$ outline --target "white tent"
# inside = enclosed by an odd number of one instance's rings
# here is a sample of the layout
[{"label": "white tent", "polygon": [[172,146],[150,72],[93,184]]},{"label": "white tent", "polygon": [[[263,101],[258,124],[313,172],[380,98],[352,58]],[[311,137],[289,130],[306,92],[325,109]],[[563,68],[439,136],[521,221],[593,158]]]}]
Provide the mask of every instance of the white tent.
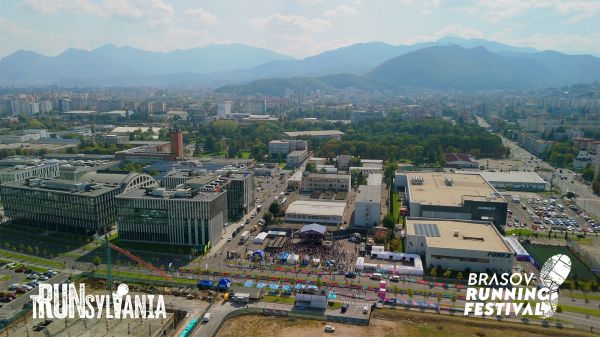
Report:
[{"label": "white tent", "polygon": [[299,259],[299,255],[293,254],[293,253],[289,255],[287,259],[287,264],[297,264]]},{"label": "white tent", "polygon": [[258,234],[257,234],[253,241],[254,244],[263,244],[265,239],[267,238],[268,233],[266,232],[262,232]]}]

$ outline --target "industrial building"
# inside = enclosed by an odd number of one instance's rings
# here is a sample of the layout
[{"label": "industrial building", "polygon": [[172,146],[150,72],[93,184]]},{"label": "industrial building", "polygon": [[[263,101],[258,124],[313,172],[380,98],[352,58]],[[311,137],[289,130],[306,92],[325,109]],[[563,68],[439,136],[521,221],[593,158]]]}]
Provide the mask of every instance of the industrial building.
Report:
[{"label": "industrial building", "polygon": [[426,266],[457,271],[504,273],[511,273],[514,261],[514,254],[494,225],[490,222],[459,220],[447,220],[431,218],[416,218],[408,217],[406,221],[405,253],[414,253],[423,256]]},{"label": "industrial building", "polygon": [[308,142],[304,140],[273,140],[269,142],[269,154],[272,156],[281,158],[285,157],[289,153],[295,151],[308,150]]},{"label": "industrial building", "polygon": [[344,212],[346,208],[346,202],[317,201],[307,200],[298,200],[291,203],[288,207],[285,214],[285,221],[292,222],[310,223],[329,224],[342,224]]},{"label": "industrial building", "polygon": [[375,110],[356,110],[351,112],[351,122],[355,124],[371,120],[378,120],[383,119],[387,116],[386,115],[385,111]]},{"label": "industrial building", "polygon": [[351,176],[347,174],[332,174],[312,173],[304,172],[302,179],[302,185],[301,190],[305,192],[322,191],[349,192],[351,187]]},{"label": "industrial building", "polygon": [[271,177],[276,175],[279,170],[278,164],[274,163],[266,163],[264,164],[258,164],[253,167],[253,171],[255,176],[267,176]]},{"label": "industrial building", "polygon": [[373,227],[379,225],[381,221],[381,203],[382,195],[381,184],[377,185],[363,185],[359,186],[355,201],[354,224],[355,227]]},{"label": "industrial building", "polygon": [[512,171],[510,172],[481,172],[480,175],[495,188],[499,190],[518,191],[523,191],[538,192],[546,190],[548,183],[544,180],[535,172],[530,172]]},{"label": "industrial building", "polygon": [[96,233],[103,233],[105,229],[110,229],[116,222],[116,217],[114,204],[116,195],[121,192],[118,186],[106,186],[101,184],[57,179],[48,179],[32,178],[25,180],[17,181],[0,185],[0,194],[4,203],[5,212],[6,216],[16,221],[26,221],[28,225],[39,225],[57,231],[65,231],[89,235]]},{"label": "industrial building", "polygon": [[303,131],[283,132],[284,136],[291,138],[305,137],[324,138],[330,138],[338,140],[341,140],[341,138],[344,133],[338,130],[316,130],[314,131]]},{"label": "industrial building", "polygon": [[116,197],[116,205],[119,228],[119,239],[125,241],[146,242],[175,245],[198,247],[204,246],[209,242],[216,242],[221,239],[223,227],[227,220],[227,195],[226,191],[214,192],[202,192],[194,191],[190,188],[171,190],[163,188],[139,189],[124,193]]},{"label": "industrial building", "polygon": [[170,142],[155,144],[144,145],[121,151],[115,153],[115,159],[132,161],[145,162],[149,163],[163,160],[174,161],[178,159],[182,159],[184,154],[183,152],[184,148],[182,134],[181,130],[173,129],[170,132]]},{"label": "industrial building", "polygon": [[481,175],[444,172],[403,172],[396,175],[393,186],[404,190],[409,209],[409,216],[414,217],[421,217],[445,219],[480,220],[493,222],[499,229],[506,224],[507,203],[501,195]]},{"label": "industrial building", "polygon": [[36,177],[43,178],[54,178],[59,176],[59,163],[54,160],[46,160],[16,156],[0,160],[0,184],[8,182],[18,181]]},{"label": "industrial building", "polygon": [[294,151],[287,154],[286,161],[287,166],[291,168],[295,168],[300,167],[301,164],[307,159],[308,159],[308,151],[306,150],[297,150],[299,151]]},{"label": "industrial building", "polygon": [[462,169],[463,168],[468,168],[472,169],[479,168],[479,164],[473,160],[473,159],[470,155],[463,153],[445,153],[444,157],[445,159],[445,167]]}]

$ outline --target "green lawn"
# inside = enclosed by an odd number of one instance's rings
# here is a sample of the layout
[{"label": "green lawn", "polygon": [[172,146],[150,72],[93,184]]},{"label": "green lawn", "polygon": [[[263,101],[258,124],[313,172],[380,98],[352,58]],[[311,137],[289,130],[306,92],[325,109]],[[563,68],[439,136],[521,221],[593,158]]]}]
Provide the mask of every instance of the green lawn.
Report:
[{"label": "green lawn", "polygon": [[514,235],[519,236],[532,236],[533,234],[533,232],[531,230],[527,229],[512,229],[514,230],[510,230],[506,231],[506,236],[510,236],[514,234]]},{"label": "green lawn", "polygon": [[562,254],[566,255],[570,258],[572,265],[568,280],[591,281],[596,281],[597,279],[595,275],[566,247],[562,246],[536,245],[523,243],[523,246],[540,265],[542,265],[552,256],[556,254]]},{"label": "green lawn", "polygon": [[400,200],[399,196],[397,192],[394,192],[393,195],[393,215],[392,213],[395,222],[398,223],[399,223],[400,215]]},{"label": "green lawn", "polygon": [[10,279],[10,275],[1,275],[0,277],[0,281],[5,281]]},{"label": "green lawn", "polygon": [[587,315],[600,317],[600,309],[591,308],[587,308],[575,306],[565,305],[559,305],[562,307],[563,311],[565,311]]},{"label": "green lawn", "polygon": [[[193,279],[179,278],[175,278],[167,279],[161,276],[151,275],[140,274],[136,273],[116,271],[112,271],[113,277],[120,277],[118,276],[129,278],[133,278],[142,280],[165,281],[180,283],[191,284],[195,285],[198,281]],[[104,275],[108,274],[106,270],[96,270],[95,273],[100,275]]]},{"label": "green lawn", "polygon": [[249,159],[251,154],[250,152],[246,151],[242,151],[241,154],[241,158],[244,159]]},{"label": "green lawn", "polygon": [[280,162],[278,165],[280,169],[284,169],[286,166],[286,162]]},{"label": "green lawn", "polygon": [[[586,299],[586,298],[591,301],[600,301],[600,295],[590,294],[574,293],[573,294],[567,293],[567,297],[578,299]],[[567,292],[563,292],[563,294],[565,293]],[[562,293],[561,296],[563,296]]]},{"label": "green lawn", "polygon": [[271,303],[277,303],[290,304],[290,305],[295,303],[295,299],[292,297],[287,297],[272,295],[264,295],[262,299],[263,301]]},{"label": "green lawn", "polygon": [[8,251],[0,249],[0,256],[15,261],[20,261],[28,263],[35,264],[52,267],[56,268],[60,268],[64,267],[64,264],[59,262],[47,259],[37,257]]}]

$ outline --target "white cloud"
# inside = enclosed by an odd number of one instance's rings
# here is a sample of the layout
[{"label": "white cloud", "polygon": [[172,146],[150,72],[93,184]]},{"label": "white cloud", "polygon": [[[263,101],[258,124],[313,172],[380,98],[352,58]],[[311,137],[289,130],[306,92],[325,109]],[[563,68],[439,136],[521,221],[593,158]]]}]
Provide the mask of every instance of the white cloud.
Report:
[{"label": "white cloud", "polygon": [[105,15],[105,11],[97,4],[90,0],[55,0],[51,1],[41,0],[22,0],[20,4],[34,11],[46,14],[53,14],[61,12],[68,12],[77,14],[94,15]]},{"label": "white cloud", "polygon": [[547,10],[564,17],[568,23],[574,23],[587,18],[591,17],[600,12],[600,1],[594,0],[480,0],[476,5],[463,8],[463,11],[472,14],[478,14],[492,23],[502,23],[507,20],[524,14],[533,10]]},{"label": "white cloud", "polygon": [[415,43],[424,42],[435,41],[444,37],[457,37],[465,39],[478,38],[483,38],[484,34],[480,31],[472,27],[459,25],[449,25],[439,30],[432,34],[428,35],[418,35],[405,41],[405,43],[411,44]]},{"label": "white cloud", "polygon": [[286,15],[278,13],[276,13],[264,18],[255,18],[250,20],[251,26],[261,30],[267,31],[272,34],[281,34],[292,35],[304,33],[316,33],[331,28],[332,24],[326,20],[318,18],[312,18],[295,15]]},{"label": "white cloud", "polygon": [[512,37],[509,31],[502,31],[492,35],[496,41],[517,46],[532,47],[539,50],[555,50],[567,53],[576,54],[587,54],[600,55],[600,44],[597,43],[600,41],[600,33],[582,34],[562,34],[550,35],[538,33],[525,37]]},{"label": "white cloud", "polygon": [[30,10],[44,14],[49,14],[68,13],[82,15],[91,15],[105,17],[120,16],[132,18],[161,17],[171,17],[174,13],[174,8],[163,0],[104,0],[95,2],[91,0],[54,0],[50,1],[44,0],[21,0],[20,5]]},{"label": "white cloud", "polygon": [[14,36],[24,36],[28,35],[32,33],[32,31],[16,23],[15,21],[1,17],[0,18],[0,35],[9,36],[7,35]]},{"label": "white cloud", "polygon": [[333,9],[325,12],[324,14],[327,16],[335,17],[352,16],[357,14],[358,13],[356,9],[352,7],[344,5],[341,5]]},{"label": "white cloud", "polygon": [[185,18],[192,21],[192,23],[197,23],[205,25],[214,25],[218,21],[216,16],[205,10],[201,8],[196,8],[194,9],[187,9],[184,13]]}]

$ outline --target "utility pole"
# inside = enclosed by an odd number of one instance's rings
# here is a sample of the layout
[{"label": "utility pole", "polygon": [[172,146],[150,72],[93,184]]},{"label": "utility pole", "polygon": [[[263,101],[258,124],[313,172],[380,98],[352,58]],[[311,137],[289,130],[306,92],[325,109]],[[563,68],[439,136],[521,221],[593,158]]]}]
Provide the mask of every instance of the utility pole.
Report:
[{"label": "utility pole", "polygon": [[109,236],[110,230],[109,232],[108,227],[105,231],[105,252],[106,256],[107,274],[107,284],[109,296],[111,294],[113,282],[112,274],[112,270],[111,253],[109,245]]}]

